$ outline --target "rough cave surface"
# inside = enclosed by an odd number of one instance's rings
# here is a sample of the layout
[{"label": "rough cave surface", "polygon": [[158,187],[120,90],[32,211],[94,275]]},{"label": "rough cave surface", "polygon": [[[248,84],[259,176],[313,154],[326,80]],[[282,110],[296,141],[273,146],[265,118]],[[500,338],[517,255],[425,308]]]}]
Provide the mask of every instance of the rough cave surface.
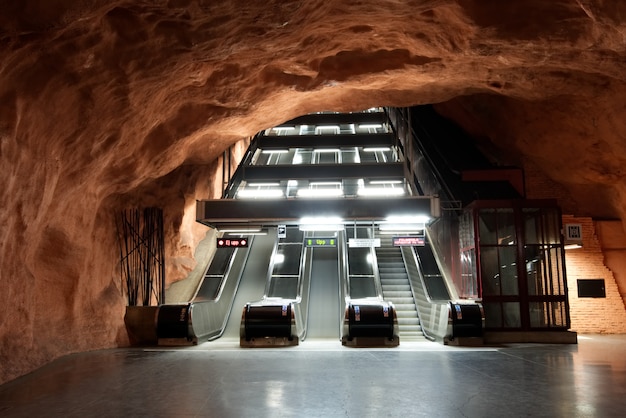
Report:
[{"label": "rough cave surface", "polygon": [[262,129],[315,110],[353,111],[379,105],[397,106],[436,103],[438,111],[461,124],[499,165],[540,166],[545,174],[570,194],[562,203],[565,214],[626,220],[626,184],[623,179],[626,165],[626,54],[626,2],[604,0],[387,0],[365,1],[327,0],[267,0],[263,2],[207,0],[112,1],[108,0],[5,0],[0,8],[0,383],[24,374],[63,354],[128,344],[123,322],[125,304],[117,269],[119,259],[113,215],[121,208],[157,205],[165,209],[169,283],[183,278],[194,265],[193,250],[207,230],[194,222],[194,200],[220,196],[219,157],[223,150]]}]

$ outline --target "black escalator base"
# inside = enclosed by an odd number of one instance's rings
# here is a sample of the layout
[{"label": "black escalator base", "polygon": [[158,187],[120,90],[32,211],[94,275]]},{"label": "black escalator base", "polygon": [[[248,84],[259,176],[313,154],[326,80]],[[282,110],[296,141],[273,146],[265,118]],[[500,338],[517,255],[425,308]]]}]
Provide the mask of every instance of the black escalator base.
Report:
[{"label": "black escalator base", "polygon": [[384,302],[366,302],[362,303],[353,300],[346,308],[344,323],[344,330],[342,338],[342,345],[352,347],[395,347],[399,345],[398,324],[396,313],[392,303]]},{"label": "black escalator base", "polygon": [[295,331],[295,320],[293,310],[293,306],[291,303],[279,304],[253,304],[249,303],[243,308],[240,332],[240,346],[249,348],[254,347],[269,347],[294,346],[299,344],[299,339]]}]

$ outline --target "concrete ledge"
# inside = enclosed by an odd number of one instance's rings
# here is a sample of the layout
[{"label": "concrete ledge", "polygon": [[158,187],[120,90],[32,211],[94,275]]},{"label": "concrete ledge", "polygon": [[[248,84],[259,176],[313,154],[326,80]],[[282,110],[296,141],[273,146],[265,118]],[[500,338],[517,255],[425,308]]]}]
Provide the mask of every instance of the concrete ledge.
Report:
[{"label": "concrete ledge", "polygon": [[577,333],[572,331],[548,331],[508,332],[484,332],[484,338],[485,344],[514,343],[545,343],[568,344],[577,344]]}]

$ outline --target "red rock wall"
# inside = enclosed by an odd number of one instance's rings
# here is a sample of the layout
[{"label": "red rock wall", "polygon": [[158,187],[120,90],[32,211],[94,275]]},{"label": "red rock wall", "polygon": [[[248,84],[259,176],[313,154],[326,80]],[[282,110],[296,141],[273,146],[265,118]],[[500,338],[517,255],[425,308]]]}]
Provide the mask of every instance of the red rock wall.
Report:
[{"label": "red rock wall", "polygon": [[113,214],[122,207],[157,204],[165,207],[169,273],[172,281],[192,266],[191,257],[198,230],[190,213],[194,200],[215,193],[216,162],[226,148],[264,128],[308,112],[322,110],[358,110],[377,105],[406,105],[448,102],[439,109],[467,125],[487,149],[506,162],[522,155],[544,169],[546,174],[569,192],[584,216],[607,216],[624,219],[626,193],[622,178],[626,154],[624,104],[624,39],[626,4],[601,0],[535,0],[487,1],[417,0],[410,1],[270,0],[264,2],[188,0],[125,1],[117,0],[8,0],[0,3],[0,278],[0,382],[17,377],[62,354],[124,344],[123,319],[124,299],[120,291]]}]

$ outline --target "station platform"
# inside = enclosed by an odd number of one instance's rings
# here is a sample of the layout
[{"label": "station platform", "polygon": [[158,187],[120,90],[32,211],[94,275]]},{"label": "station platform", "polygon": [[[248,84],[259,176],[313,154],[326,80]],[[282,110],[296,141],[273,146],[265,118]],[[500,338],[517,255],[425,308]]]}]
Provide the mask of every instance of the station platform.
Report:
[{"label": "station platform", "polygon": [[82,353],[65,356],[29,374],[0,386],[0,417],[341,417],[622,417],[626,408],[626,335],[578,335],[578,344],[510,344],[488,347],[455,347],[429,342],[407,342],[393,348],[349,348],[334,340],[303,341],[300,346],[273,348],[240,348],[237,340],[221,340],[188,347],[131,347]]}]

